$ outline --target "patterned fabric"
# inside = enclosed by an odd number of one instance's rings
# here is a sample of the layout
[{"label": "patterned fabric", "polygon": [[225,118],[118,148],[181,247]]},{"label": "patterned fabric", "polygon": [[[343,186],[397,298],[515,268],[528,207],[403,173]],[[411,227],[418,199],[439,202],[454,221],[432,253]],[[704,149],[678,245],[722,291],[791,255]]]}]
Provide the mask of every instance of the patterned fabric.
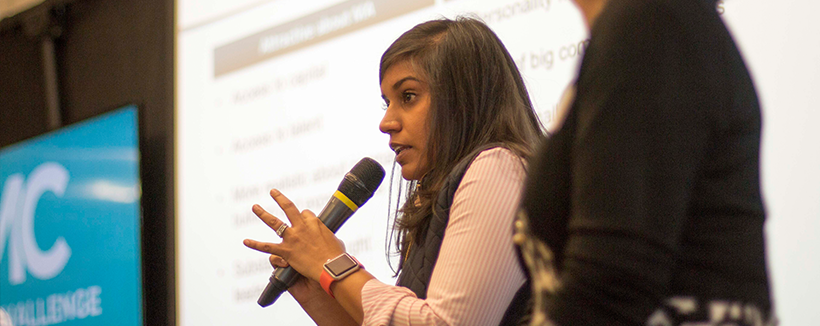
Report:
[{"label": "patterned fabric", "polygon": [[514,243],[519,247],[520,253],[530,274],[530,281],[532,288],[533,299],[530,304],[534,305],[529,318],[521,322],[534,326],[556,326],[550,320],[547,315],[546,296],[555,294],[560,286],[560,283],[555,266],[555,258],[549,247],[530,233],[528,219],[524,210],[520,210],[516,216],[515,224]]},{"label": "patterned fabric", "polygon": [[[651,315],[646,322],[646,326],[710,326],[714,325],[729,326],[774,326],[779,324],[774,315],[761,309],[753,303],[723,300],[701,301],[694,297],[676,296],[665,300],[664,304]],[[555,266],[555,258],[549,247],[530,233],[526,213],[522,210],[516,215],[514,241],[519,247],[523,258],[530,273],[534,297],[533,308],[529,320],[525,320],[526,324],[533,326],[557,326],[549,318],[547,314],[547,298],[559,291],[561,285]]]},{"label": "patterned fabric", "polygon": [[756,305],[752,303],[737,302],[720,300],[700,301],[694,297],[679,296],[666,299],[664,306],[655,311],[649,318],[646,324],[648,326],[708,326],[712,325],[731,326],[776,326],[778,322],[774,315],[761,309]]}]

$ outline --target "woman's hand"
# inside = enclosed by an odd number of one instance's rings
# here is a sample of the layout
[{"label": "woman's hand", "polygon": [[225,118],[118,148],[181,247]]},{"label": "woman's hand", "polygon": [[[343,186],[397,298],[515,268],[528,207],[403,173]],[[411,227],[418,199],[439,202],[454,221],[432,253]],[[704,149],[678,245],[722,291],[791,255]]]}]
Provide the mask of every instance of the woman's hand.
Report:
[{"label": "woman's hand", "polygon": [[[295,283],[288,288],[288,291],[295,300],[303,306],[309,305],[315,302],[319,302],[326,301],[326,299],[333,300],[333,299],[327,295],[318,283],[305,277],[300,276]],[[287,262],[282,258],[276,255],[270,255],[269,260],[271,264],[274,268],[284,268],[289,266]]]},{"label": "woman's hand", "polygon": [[[329,300],[335,302],[321,287],[321,285],[317,282],[304,277],[298,277],[297,281],[287,289],[288,291],[294,299],[304,307],[313,304],[319,304],[319,306],[326,306]],[[289,264],[282,258],[276,255],[270,255],[269,260],[274,269],[289,267]],[[343,251],[346,251],[344,243],[341,240],[337,239]]]},{"label": "woman's hand", "polygon": [[[364,319],[361,300],[361,291],[365,283],[374,277],[362,269],[340,281],[334,282],[336,298],[335,300],[321,290],[318,281],[323,269],[323,264],[328,260],[336,257],[345,252],[343,245],[327,227],[309,210],[299,211],[291,201],[277,190],[273,189],[270,194],[284,212],[292,225],[282,232],[282,242],[278,244],[245,239],[243,243],[248,247],[277,257],[270,257],[272,265],[279,267],[290,266],[306,278],[297,282],[288,290],[318,325],[358,325]],[[252,209],[255,214],[273,230],[279,229],[285,223],[255,204]]]},{"label": "woman's hand", "polygon": [[[344,309],[338,302],[327,294],[321,287],[319,283],[302,276],[300,276],[295,283],[288,288],[288,291],[291,295],[302,307],[314,321],[318,325],[326,326],[337,325],[359,325]],[[271,265],[275,268],[283,268],[289,266],[287,262],[279,256],[271,255],[269,258]]]},{"label": "woman's hand", "polygon": [[[318,282],[325,262],[345,252],[340,242],[330,230],[309,210],[305,210],[300,213],[296,206],[286,197],[274,188],[270,194],[284,212],[290,222],[291,226],[286,228],[282,235],[282,242],[278,244],[258,241],[247,239],[243,242],[247,247],[277,256],[299,273],[313,281]],[[252,209],[255,214],[273,230],[276,230],[285,223],[266,211],[260,205],[254,205]]]}]

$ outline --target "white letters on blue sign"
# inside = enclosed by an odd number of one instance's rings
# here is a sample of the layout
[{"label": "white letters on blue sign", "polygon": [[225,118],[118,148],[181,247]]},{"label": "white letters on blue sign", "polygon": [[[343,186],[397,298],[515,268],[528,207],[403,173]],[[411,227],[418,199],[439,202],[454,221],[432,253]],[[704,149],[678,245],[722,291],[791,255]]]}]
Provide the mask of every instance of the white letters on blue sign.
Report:
[{"label": "white letters on blue sign", "polygon": [[[8,238],[9,268],[9,284],[16,285],[26,281],[26,270],[38,279],[45,280],[55,277],[63,270],[71,255],[71,250],[63,237],[58,237],[49,250],[41,251],[37,243],[34,231],[34,220],[36,207],[41,197],[45,192],[50,191],[61,198],[66,190],[69,178],[68,172],[62,165],[52,162],[40,164],[31,173],[24,187],[23,183],[24,179],[22,174],[16,174],[9,176],[5,182],[0,200],[0,259],[2,259]],[[20,194],[25,194],[21,199]]]}]

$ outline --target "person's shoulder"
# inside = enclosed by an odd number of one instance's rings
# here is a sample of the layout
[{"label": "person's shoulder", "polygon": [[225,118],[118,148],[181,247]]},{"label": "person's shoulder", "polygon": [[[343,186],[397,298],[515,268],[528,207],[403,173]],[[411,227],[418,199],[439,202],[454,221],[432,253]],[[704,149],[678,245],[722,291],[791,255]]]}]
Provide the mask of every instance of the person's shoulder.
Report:
[{"label": "person's shoulder", "polygon": [[[677,0],[619,0],[617,1],[608,1],[605,6],[599,17],[603,17],[607,20],[620,21],[629,21],[646,19],[648,15],[659,15],[663,16],[672,15],[676,15],[676,12],[680,10]],[[690,1],[702,1],[700,0],[687,0]]]},{"label": "person's shoulder", "polygon": [[724,37],[715,38],[715,32],[719,31],[721,22],[714,9],[710,9],[706,0],[688,0],[684,1],[662,0],[621,0],[609,1],[593,25],[590,35],[590,42],[586,49],[579,78],[579,84],[590,85],[599,85],[594,88],[600,90],[600,85],[644,85],[651,88],[659,85],[670,77],[680,77],[683,71],[688,78],[708,71],[695,71],[685,70],[693,66],[701,66],[704,61],[710,59],[710,49],[722,48]]},{"label": "person's shoulder", "polygon": [[693,29],[698,29],[704,25],[711,25],[717,16],[716,9],[710,6],[707,0],[620,0],[618,1],[609,1],[597,19],[592,31],[592,35],[599,34],[603,36],[622,36],[625,40],[636,39],[639,35],[634,34],[662,34],[668,32],[664,37],[670,37],[683,36]]},{"label": "person's shoulder", "polygon": [[591,31],[591,36],[595,39],[608,39],[612,37],[622,38],[625,40],[634,39],[636,33],[651,33],[675,24],[675,17],[669,6],[659,1],[635,0],[624,0],[620,1],[609,1],[596,19]]},{"label": "person's shoulder", "polygon": [[485,149],[480,152],[473,161],[468,170],[473,169],[480,169],[488,171],[511,170],[524,170],[525,167],[523,158],[519,156],[509,149],[502,146]]},{"label": "person's shoulder", "polygon": [[486,149],[480,152],[476,159],[476,160],[481,159],[507,160],[521,160],[522,158],[514,153],[513,151],[508,148],[501,146]]},{"label": "person's shoulder", "polygon": [[[469,193],[478,193],[485,194],[501,192],[510,192],[514,190],[522,189],[523,183],[526,177],[526,165],[523,159],[508,148],[500,147],[494,147],[485,149],[478,153],[464,173],[455,194],[456,198],[465,191]],[[482,196],[476,197],[482,200],[486,200],[486,196]],[[468,185],[469,191],[463,189]]]}]

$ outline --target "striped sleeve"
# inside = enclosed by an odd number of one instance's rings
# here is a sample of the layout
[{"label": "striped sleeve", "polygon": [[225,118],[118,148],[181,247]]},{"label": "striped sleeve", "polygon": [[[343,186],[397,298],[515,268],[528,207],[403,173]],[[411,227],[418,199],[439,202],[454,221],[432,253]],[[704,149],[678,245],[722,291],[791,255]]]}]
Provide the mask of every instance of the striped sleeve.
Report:
[{"label": "striped sleeve", "polygon": [[512,239],[512,225],[515,212],[519,204],[525,170],[519,157],[504,148],[493,148],[478,155],[466,172],[456,192],[437,263],[433,271],[426,300],[419,299],[407,288],[387,285],[376,280],[368,281],[362,290],[362,300],[364,312],[364,325],[498,325],[516,292],[525,281],[524,272],[518,264]]}]

